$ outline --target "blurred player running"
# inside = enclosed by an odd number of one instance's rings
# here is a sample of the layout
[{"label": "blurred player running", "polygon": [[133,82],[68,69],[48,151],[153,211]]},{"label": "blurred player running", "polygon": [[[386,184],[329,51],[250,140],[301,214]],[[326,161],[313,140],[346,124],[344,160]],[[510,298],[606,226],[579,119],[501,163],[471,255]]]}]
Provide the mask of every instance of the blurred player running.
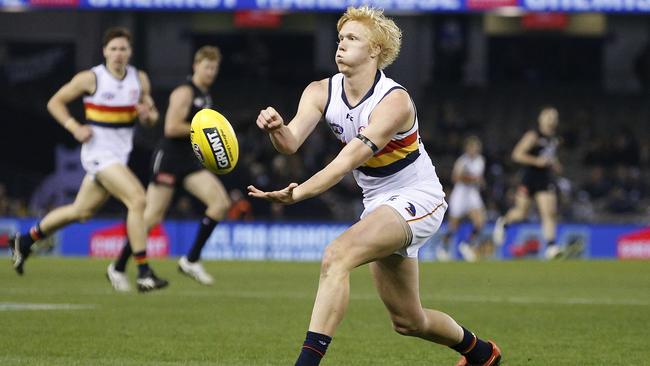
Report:
[{"label": "blurred player running", "polygon": [[[87,173],[72,204],[57,208],[50,212],[26,233],[16,235],[13,250],[13,265],[18,274],[23,274],[25,261],[31,252],[31,244],[74,222],[82,222],[90,219],[111,195],[127,206],[127,232],[139,269],[136,285],[139,291],[148,291],[166,287],[168,282],[157,277],[147,262],[146,247],[146,234],[144,228],[145,191],[136,176],[126,165],[131,151],[135,120],[139,119],[141,123],[152,126],[160,117],[150,93],[150,83],[146,73],[128,64],[132,52],[130,31],[120,27],[107,29],[103,41],[103,52],[105,63],[78,73],[73,79],[58,90],[48,103],[48,109],[54,118],[82,144],[81,161]],[[86,124],[81,124],[70,114],[66,105],[84,94]]]},{"label": "blurred player running", "polygon": [[457,159],[452,170],[452,178],[454,185],[449,201],[449,219],[448,228],[443,238],[443,248],[439,247],[437,251],[439,259],[445,260],[450,258],[450,241],[458,229],[461,221],[467,215],[472,223],[472,230],[468,239],[460,242],[459,251],[465,260],[472,262],[478,260],[477,251],[479,237],[485,221],[485,208],[480,193],[480,188],[484,184],[483,175],[485,167],[485,160],[481,153],[482,144],[479,138],[475,136],[470,136],[465,140],[464,154]]},{"label": "blurred player running", "polygon": [[[169,106],[165,117],[164,136],[152,158],[152,176],[146,192],[146,207],[144,213],[144,222],[148,230],[162,221],[172,200],[176,186],[180,185],[206,205],[205,216],[201,219],[199,228],[192,246],[187,254],[178,261],[179,270],[202,284],[209,285],[214,282],[213,277],[205,271],[199,260],[203,246],[219,221],[225,217],[230,204],[230,199],[223,185],[215,175],[202,167],[195,157],[189,142],[190,124],[192,118],[200,109],[213,107],[209,91],[218,73],[221,56],[219,49],[212,46],[204,46],[195,53],[193,64],[193,73],[187,82],[177,87],[170,96]],[[119,291],[129,291],[129,285],[125,272],[127,262],[131,254],[131,248],[128,242],[123,248],[118,259],[108,267],[107,275],[114,288]]]},{"label": "blurred player running", "polygon": [[545,258],[552,259],[560,257],[563,251],[556,243],[557,227],[557,198],[554,174],[562,169],[557,157],[557,150],[559,143],[556,133],[559,117],[557,109],[550,106],[542,108],[538,118],[538,128],[526,132],[514,148],[512,158],[515,162],[523,165],[521,183],[517,189],[514,206],[503,216],[497,219],[493,234],[493,240],[496,245],[502,245],[505,240],[505,228],[509,225],[523,220],[527,217],[531,202],[531,197],[534,198],[541,218],[543,235],[546,242]]}]

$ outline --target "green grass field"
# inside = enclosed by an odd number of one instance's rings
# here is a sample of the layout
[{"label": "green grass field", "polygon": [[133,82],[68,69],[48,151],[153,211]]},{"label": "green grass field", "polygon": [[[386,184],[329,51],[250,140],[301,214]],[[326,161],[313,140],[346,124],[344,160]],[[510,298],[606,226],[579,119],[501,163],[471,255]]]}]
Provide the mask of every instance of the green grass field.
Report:
[{"label": "green grass field", "polygon": [[[319,265],[314,263],[252,262],[206,262],[206,268],[215,275],[217,282],[213,287],[204,287],[177,273],[173,260],[153,262],[157,273],[171,281],[169,289],[149,294],[119,294],[113,292],[104,276],[107,261],[86,259],[41,258],[28,261],[24,278],[15,276],[8,262],[0,274],[1,365],[293,365],[306,330],[317,285]],[[421,292],[424,305],[447,312],[459,322],[482,336],[496,340],[504,351],[504,365],[650,365],[648,339],[650,319],[650,262],[552,262],[520,261],[513,262],[421,264]],[[451,350],[418,339],[402,337],[393,332],[386,313],[372,286],[367,266],[353,272],[350,306],[322,365],[454,365],[457,357]],[[26,303],[60,305],[62,309],[25,308]]]}]

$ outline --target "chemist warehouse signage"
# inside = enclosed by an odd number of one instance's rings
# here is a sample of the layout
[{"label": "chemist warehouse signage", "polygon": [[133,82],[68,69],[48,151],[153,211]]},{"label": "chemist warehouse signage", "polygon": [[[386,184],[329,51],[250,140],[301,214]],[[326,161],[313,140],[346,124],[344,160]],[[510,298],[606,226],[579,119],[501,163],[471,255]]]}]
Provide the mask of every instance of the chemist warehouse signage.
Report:
[{"label": "chemist warehouse signage", "polygon": [[350,6],[357,6],[365,4],[388,10],[429,12],[436,11],[458,11],[463,10],[462,0],[385,0],[365,1],[343,0],[80,0],[80,8],[105,9],[130,9],[191,10],[216,10],[223,11],[246,10],[275,10],[298,11],[341,11]]},{"label": "chemist warehouse signage", "polygon": [[384,9],[390,12],[415,12],[419,13],[436,12],[461,12],[484,11],[501,7],[517,7],[529,12],[595,12],[618,13],[641,13],[650,12],[650,0],[368,0],[364,1],[358,0],[0,0],[0,9],[59,8],[132,10],[218,11],[265,10],[320,12],[320,11],[339,12],[344,10],[349,6],[357,6],[365,4]]}]

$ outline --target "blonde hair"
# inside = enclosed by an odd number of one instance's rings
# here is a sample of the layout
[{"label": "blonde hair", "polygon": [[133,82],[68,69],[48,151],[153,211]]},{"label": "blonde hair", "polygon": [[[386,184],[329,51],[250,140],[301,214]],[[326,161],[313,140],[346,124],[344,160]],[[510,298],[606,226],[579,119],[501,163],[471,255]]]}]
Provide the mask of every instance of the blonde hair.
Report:
[{"label": "blonde hair", "polygon": [[220,62],[222,57],[219,48],[212,46],[203,46],[198,50],[197,50],[194,56],[194,63],[200,63],[202,60],[207,59],[211,61],[215,61]]},{"label": "blonde hair", "polygon": [[353,7],[348,7],[347,11],[342,15],[337,24],[337,31],[340,31],[344,24],[350,21],[357,21],[367,26],[370,33],[370,41],[373,46],[379,47],[380,51],[378,58],[378,68],[383,69],[392,64],[397,57],[399,53],[401,45],[402,32],[392,19],[387,18],[383,13],[383,10],[369,7],[365,5],[357,8]]}]

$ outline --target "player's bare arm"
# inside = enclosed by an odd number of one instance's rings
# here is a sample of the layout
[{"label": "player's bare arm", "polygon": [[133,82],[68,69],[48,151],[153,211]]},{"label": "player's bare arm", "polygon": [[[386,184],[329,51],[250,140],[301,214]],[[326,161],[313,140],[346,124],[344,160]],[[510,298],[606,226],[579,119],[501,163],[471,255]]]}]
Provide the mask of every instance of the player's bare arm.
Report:
[{"label": "player's bare arm", "polygon": [[294,154],[313,130],[322,117],[327,99],[328,87],[328,78],[323,80],[312,82],[306,87],[301,97],[296,115],[286,126],[283,120],[279,113],[274,108],[269,107],[261,111],[256,122],[259,128],[266,131],[269,135],[273,144],[277,151],[283,154]]},{"label": "player's bare arm", "polygon": [[463,168],[464,168],[463,164],[461,160],[457,160],[454,165],[453,169],[452,170],[452,181],[455,183],[469,183],[467,184],[475,183],[475,178],[469,175],[467,175],[463,174]]},{"label": "player's bare arm", "polygon": [[187,137],[190,133],[190,122],[184,120],[189,113],[192,102],[192,90],[190,86],[186,85],[183,85],[176,88],[171,94],[169,100],[169,105],[166,113],[165,120],[164,133],[166,137],[173,138]]},{"label": "player's bare arm", "polygon": [[451,178],[452,182],[457,183],[463,182],[463,165],[459,158],[454,164],[454,167],[451,172]]},{"label": "player's bare arm", "polygon": [[139,103],[136,107],[137,109],[140,122],[145,125],[150,126],[154,125],[157,121],[159,117],[159,113],[156,107],[153,99],[151,95],[151,84],[149,79],[146,73],[142,71],[138,71],[138,76],[141,86],[141,94]]},{"label": "player's bare arm", "polygon": [[532,155],[529,152],[533,147],[537,138],[537,133],[534,131],[527,131],[517,144],[513,150],[512,155],[512,159],[516,162],[521,164],[533,166],[542,168],[548,165],[549,162],[546,159]]},{"label": "player's bare arm", "polygon": [[[352,139],[341,151],[333,161],[302,184],[293,183],[283,190],[271,192],[263,192],[252,186],[248,187],[250,196],[284,204],[292,204],[315,196],[327,190],[336,184],[348,173],[360,166],[373,156],[374,152],[371,147],[359,139]],[[405,91],[399,90],[388,95],[374,110],[370,118],[368,127],[363,131],[363,135],[381,150],[397,132],[406,130],[410,128],[414,119],[414,111],[408,95]]]},{"label": "player's bare arm", "polygon": [[88,140],[92,135],[91,128],[78,122],[70,113],[67,104],[77,99],[85,94],[92,94],[95,90],[96,86],[96,82],[94,73],[88,69],[77,74],[67,83],[60,88],[48,101],[47,108],[50,113],[54,118],[60,124],[69,132],[74,136],[76,140],[82,143]]}]

